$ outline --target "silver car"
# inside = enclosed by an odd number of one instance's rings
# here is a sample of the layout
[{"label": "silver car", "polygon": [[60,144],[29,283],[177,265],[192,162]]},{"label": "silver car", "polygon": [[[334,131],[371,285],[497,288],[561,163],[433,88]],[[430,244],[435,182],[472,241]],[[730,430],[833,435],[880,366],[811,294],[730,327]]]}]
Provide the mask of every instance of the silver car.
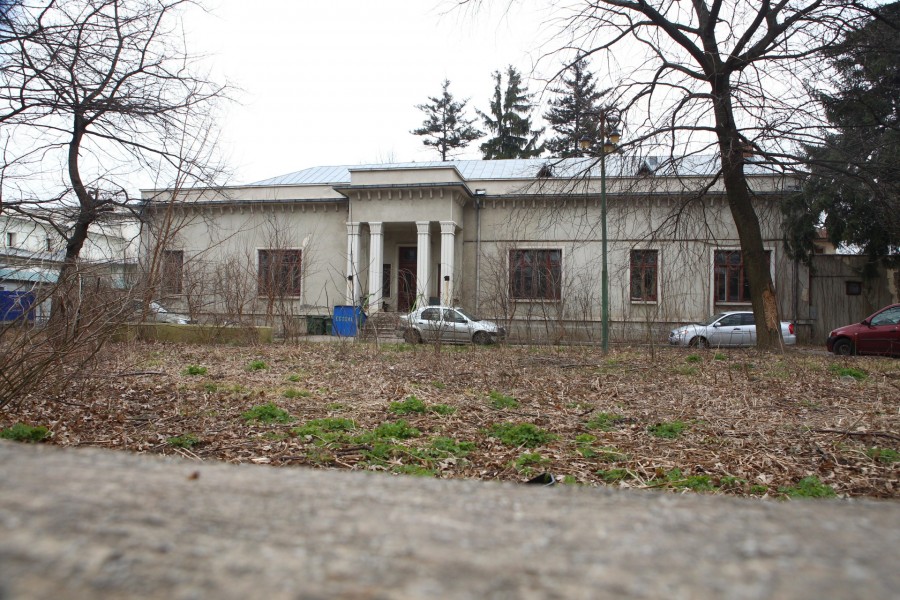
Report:
[{"label": "silver car", "polygon": [[[684,325],[672,330],[669,334],[669,344],[674,345],[706,348],[713,347],[727,347],[752,346],[756,344],[756,327],[753,313],[748,311],[731,311],[716,314],[701,323]],[[785,345],[795,345],[797,341],[793,323],[781,321],[781,332]]]},{"label": "silver car", "polygon": [[404,340],[410,343],[419,343],[425,341],[440,341],[446,343],[464,343],[489,344],[503,339],[506,333],[505,329],[490,321],[478,319],[459,307],[425,306],[401,317],[399,326]]}]

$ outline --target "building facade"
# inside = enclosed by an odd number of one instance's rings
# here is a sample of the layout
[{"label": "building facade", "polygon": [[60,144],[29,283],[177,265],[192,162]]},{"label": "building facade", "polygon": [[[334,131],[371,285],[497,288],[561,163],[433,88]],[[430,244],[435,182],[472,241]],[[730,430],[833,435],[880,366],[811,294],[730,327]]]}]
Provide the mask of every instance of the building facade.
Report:
[{"label": "building facade", "polygon": [[[144,252],[159,255],[162,296],[196,319],[265,322],[288,329],[306,315],[329,315],[335,305],[362,305],[368,313],[404,312],[423,301],[459,305],[483,317],[503,322],[519,339],[588,341],[599,339],[603,253],[603,207],[599,164],[589,159],[428,162],[313,168],[243,186],[216,189],[150,190],[143,192],[148,226]],[[631,159],[618,155],[606,158],[606,228],[611,334],[613,339],[660,339],[672,324],[694,321],[720,310],[750,308],[750,298],[737,234],[714,161],[703,158],[684,160],[674,169],[652,159]],[[794,177],[750,164],[747,170],[782,317],[803,324],[810,319],[810,272],[787,257],[783,241],[780,199],[798,188]]]}]

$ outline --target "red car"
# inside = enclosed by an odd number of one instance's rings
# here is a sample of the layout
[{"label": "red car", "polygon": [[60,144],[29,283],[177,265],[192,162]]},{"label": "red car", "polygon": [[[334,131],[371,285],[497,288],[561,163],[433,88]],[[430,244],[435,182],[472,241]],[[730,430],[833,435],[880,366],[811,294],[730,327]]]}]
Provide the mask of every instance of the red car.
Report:
[{"label": "red car", "polygon": [[881,309],[859,323],[838,328],[832,331],[826,341],[828,351],[838,355],[869,354],[888,355],[900,357],[900,304],[893,304]]}]

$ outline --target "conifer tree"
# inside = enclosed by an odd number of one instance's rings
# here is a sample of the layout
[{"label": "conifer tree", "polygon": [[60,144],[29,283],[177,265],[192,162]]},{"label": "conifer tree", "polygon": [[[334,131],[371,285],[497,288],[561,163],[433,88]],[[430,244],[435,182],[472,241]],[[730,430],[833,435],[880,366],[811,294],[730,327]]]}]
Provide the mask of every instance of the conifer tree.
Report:
[{"label": "conifer tree", "polygon": [[544,129],[532,129],[531,117],[532,107],[531,100],[532,96],[522,84],[522,76],[511,64],[506,71],[506,88],[504,93],[501,71],[494,71],[495,86],[494,95],[490,105],[489,113],[477,111],[482,118],[485,126],[494,136],[480,146],[485,160],[538,157],[543,151],[545,147],[537,142]]},{"label": "conifer tree", "polygon": [[422,144],[434,147],[440,154],[442,161],[447,161],[453,151],[463,148],[485,134],[472,126],[474,121],[465,118],[464,112],[468,99],[461,102],[456,102],[448,89],[450,81],[445,79],[442,85],[442,93],[440,97],[429,97],[430,103],[417,105],[417,108],[426,114],[426,118],[421,127],[411,131],[414,135],[425,136]]},{"label": "conifer tree", "polygon": [[595,141],[599,139],[599,131],[598,114],[604,109],[598,104],[608,90],[598,92],[586,59],[581,59],[571,65],[561,80],[561,86],[550,90],[557,95],[550,103],[550,110],[543,115],[557,135],[547,141],[546,146],[553,156],[565,158],[581,156],[585,153],[580,148],[580,139],[587,138]]}]

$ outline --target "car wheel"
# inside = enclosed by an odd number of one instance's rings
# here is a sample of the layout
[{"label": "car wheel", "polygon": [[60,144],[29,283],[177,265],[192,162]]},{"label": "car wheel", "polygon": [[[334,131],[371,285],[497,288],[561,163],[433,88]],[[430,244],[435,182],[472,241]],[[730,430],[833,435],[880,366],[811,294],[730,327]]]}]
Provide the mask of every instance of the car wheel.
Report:
[{"label": "car wheel", "polygon": [[491,342],[489,334],[483,331],[480,331],[475,333],[473,337],[473,341],[475,344],[486,345]]},{"label": "car wheel", "polygon": [[418,344],[422,342],[421,337],[419,333],[414,329],[408,329],[404,331],[403,338],[405,342],[412,344]]},{"label": "car wheel", "polygon": [[836,341],[833,346],[833,353],[836,355],[846,356],[850,356],[854,354],[854,348],[852,343],[848,338],[843,338]]},{"label": "car wheel", "polygon": [[704,349],[709,349],[710,345],[707,339],[699,336],[692,339],[689,344],[692,348],[693,347]]}]

